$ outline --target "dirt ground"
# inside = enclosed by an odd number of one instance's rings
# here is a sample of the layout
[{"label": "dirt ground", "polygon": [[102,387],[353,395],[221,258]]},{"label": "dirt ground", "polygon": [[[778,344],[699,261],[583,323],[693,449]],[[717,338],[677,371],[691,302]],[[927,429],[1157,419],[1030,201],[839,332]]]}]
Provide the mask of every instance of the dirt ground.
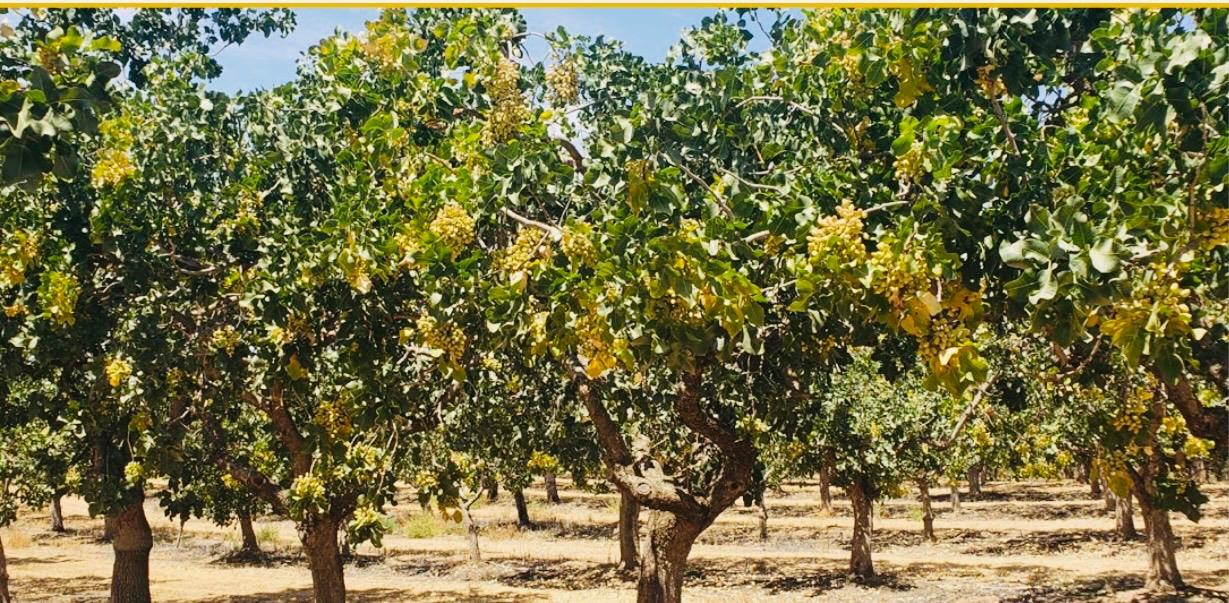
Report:
[{"label": "dirt ground", "polygon": [[[876,507],[874,555],[879,578],[871,583],[855,583],[845,575],[852,522],[848,503],[838,498],[834,515],[820,516],[815,485],[791,485],[768,499],[770,540],[761,543],[752,509],[731,508],[702,537],[693,551],[685,588],[687,600],[729,603],[757,601],[1123,601],[1141,598],[1145,566],[1143,542],[1118,542],[1112,537],[1113,515],[1088,495],[1087,486],[1071,483],[1014,482],[989,484],[979,501],[963,501],[961,513],[951,513],[945,488],[935,489],[937,543],[922,542],[919,504],[910,499],[894,499]],[[545,505],[542,490],[527,490],[535,530],[518,532],[510,493],[476,510],[483,527],[481,564],[466,563],[460,527],[426,513],[408,500],[392,510],[396,528],[379,549],[363,545],[345,571],[353,601],[474,601],[508,603],[539,601],[633,601],[635,580],[617,571],[617,497],[564,489],[562,505]],[[181,541],[178,524],[166,519],[153,499],[146,504],[156,541],[151,560],[152,595],[156,601],[233,602],[310,601],[310,578],[290,522],[267,520],[256,523],[265,555],[257,560],[235,560],[238,527],[218,528],[201,519],[186,523]],[[110,546],[99,542],[102,520],[89,518],[83,501],[69,498],[64,505],[69,534],[51,535],[46,514],[31,510],[15,525],[1,532],[18,601],[105,602],[112,559]],[[1176,514],[1172,520],[1181,544],[1177,559],[1186,579],[1196,588],[1181,599],[1229,601],[1229,482],[1204,487],[1212,499],[1198,525]]]}]

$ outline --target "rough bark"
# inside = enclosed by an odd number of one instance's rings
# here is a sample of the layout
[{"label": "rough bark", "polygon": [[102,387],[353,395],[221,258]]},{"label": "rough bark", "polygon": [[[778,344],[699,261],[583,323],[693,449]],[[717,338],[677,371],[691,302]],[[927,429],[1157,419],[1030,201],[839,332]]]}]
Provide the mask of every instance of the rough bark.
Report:
[{"label": "rough bark", "polygon": [[149,603],[151,599],[149,584],[149,557],[153,544],[152,533],[143,509],[143,498],[136,498],[108,516],[112,521],[113,534],[111,543],[114,555],[114,560],[110,592],[112,603]]},{"label": "rough bark", "polygon": [[527,504],[523,491],[517,488],[513,493],[518,520],[518,528],[522,530],[529,529],[532,527],[528,511]]},{"label": "rough bark", "polygon": [[860,479],[851,480],[848,490],[848,494],[853,508],[854,518],[854,524],[851,542],[851,552],[850,571],[852,575],[862,578],[869,578],[874,576],[872,557],[872,529],[871,525],[872,501],[867,483]]},{"label": "rough bark", "polygon": [[929,482],[925,479],[920,479],[917,483],[919,491],[919,496],[922,507],[923,537],[932,542],[936,540],[934,532],[934,517],[929,490]]},{"label": "rough bark", "polygon": [[346,596],[342,559],[338,545],[338,533],[340,521],[328,516],[315,516],[301,523],[298,528],[301,542],[311,570],[314,598],[317,603],[344,603]]},{"label": "rough bark", "polygon": [[558,492],[556,473],[548,472],[544,476],[544,484],[546,492],[546,499],[549,504],[561,504],[561,499]]},{"label": "rough bark", "polygon": [[238,515],[238,520],[242,538],[241,551],[247,553],[258,553],[260,549],[253,523],[251,515],[245,512]]},{"label": "rough bark", "polygon": [[0,538],[0,603],[12,603],[12,598],[8,587],[9,577],[7,571],[7,560],[2,540]]},{"label": "rough bark", "polygon": [[62,506],[62,495],[56,494],[52,499],[50,505],[50,513],[51,531],[58,533],[63,533],[66,531],[63,517]]},{"label": "rough bark", "polygon": [[1133,518],[1133,513],[1132,496],[1129,494],[1121,497],[1114,495],[1115,503],[1115,516],[1116,524],[1115,533],[1118,538],[1122,540],[1134,540],[1138,535]]},{"label": "rough bark", "polygon": [[479,530],[467,504],[461,504],[462,521],[463,527],[466,533],[468,548],[468,558],[470,562],[476,563],[481,561],[481,555],[479,545]]},{"label": "rough bark", "polygon": [[638,543],[639,531],[639,520],[640,506],[634,497],[621,491],[620,496],[619,523],[620,563],[620,569],[628,572],[636,570],[639,565]]},{"label": "rough bark", "polygon": [[641,563],[637,599],[637,603],[680,603],[682,586],[688,557],[695,540],[708,525],[702,520],[683,517],[677,514],[655,510],[650,513],[648,546]]}]

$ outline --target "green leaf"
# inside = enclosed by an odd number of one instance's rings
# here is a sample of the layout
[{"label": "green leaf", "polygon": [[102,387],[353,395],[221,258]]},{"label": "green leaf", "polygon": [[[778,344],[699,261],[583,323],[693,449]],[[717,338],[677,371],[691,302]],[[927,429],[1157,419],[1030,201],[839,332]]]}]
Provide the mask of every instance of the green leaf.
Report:
[{"label": "green leaf", "polygon": [[1111,274],[1116,272],[1120,264],[1120,260],[1114,252],[1114,239],[1106,238],[1101,240],[1093,247],[1089,249],[1089,257],[1094,268],[1098,271],[1104,274]]}]

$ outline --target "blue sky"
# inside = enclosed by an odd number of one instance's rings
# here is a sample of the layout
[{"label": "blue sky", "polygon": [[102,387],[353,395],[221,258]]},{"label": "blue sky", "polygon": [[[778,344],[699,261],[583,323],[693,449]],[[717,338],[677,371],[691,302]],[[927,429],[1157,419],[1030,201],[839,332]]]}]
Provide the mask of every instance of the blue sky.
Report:
[{"label": "blue sky", "polygon": [[[256,35],[243,45],[224,49],[217,57],[224,69],[223,76],[210,84],[211,88],[228,92],[270,87],[290,80],[294,75],[296,62],[305,50],[338,28],[353,32],[362,31],[364,23],[378,16],[378,9],[301,9],[296,11],[298,24],[293,34],[287,38],[263,38]],[[523,9],[530,31],[547,32],[562,26],[573,34],[602,35],[623,41],[627,49],[651,61],[662,60],[683,29],[699,23],[704,17],[713,13],[713,9]],[[536,48],[531,44],[528,49],[534,58],[541,58],[545,47]]]}]

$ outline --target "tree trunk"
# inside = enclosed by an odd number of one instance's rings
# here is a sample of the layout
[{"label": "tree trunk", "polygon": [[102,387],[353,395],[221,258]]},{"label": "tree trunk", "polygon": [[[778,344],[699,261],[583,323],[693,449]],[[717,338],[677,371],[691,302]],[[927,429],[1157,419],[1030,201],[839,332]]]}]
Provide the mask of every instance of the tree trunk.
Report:
[{"label": "tree trunk", "polygon": [[1167,510],[1155,508],[1144,501],[1147,496],[1140,498],[1140,505],[1144,519],[1149,559],[1149,567],[1145,586],[1150,590],[1178,590],[1185,586],[1176,563],[1174,538]]},{"label": "tree trunk", "polygon": [[468,505],[462,503],[461,508],[463,527],[466,533],[468,542],[468,557],[470,562],[476,563],[481,561],[481,556],[479,546],[479,532],[478,527],[470,512]]},{"label": "tree trunk", "polygon": [[498,500],[499,496],[499,486],[497,481],[493,478],[489,477],[483,480],[483,487],[487,492],[489,502],[494,502]]},{"label": "tree trunk", "polygon": [[959,513],[961,509],[960,504],[960,496],[958,480],[954,479],[949,479],[951,510],[954,513]]},{"label": "tree trunk", "polygon": [[968,470],[967,476],[969,483],[969,492],[968,492],[970,500],[974,500],[982,494],[981,487],[981,475],[982,471],[980,467],[975,465]]},{"label": "tree trunk", "polygon": [[820,511],[821,515],[830,515],[832,511],[831,478],[831,466],[826,462],[822,463],[819,471],[820,489]]},{"label": "tree trunk", "polygon": [[1115,511],[1117,504],[1116,500],[1117,498],[1109,487],[1107,482],[1103,478],[1102,483],[1102,493],[1105,511]]},{"label": "tree trunk", "polygon": [[917,481],[919,491],[919,495],[922,507],[923,535],[924,539],[931,541],[937,540],[934,533],[934,515],[932,507],[928,481],[925,478]]},{"label": "tree trunk", "polygon": [[531,528],[532,524],[530,520],[526,500],[523,491],[520,489],[513,491],[518,520],[518,528],[523,530]]},{"label": "tree trunk", "polygon": [[259,545],[252,521],[250,513],[242,512],[238,516],[242,539],[241,551],[247,553],[260,553]]},{"label": "tree trunk", "polygon": [[762,495],[757,503],[758,513],[759,541],[766,542],[768,539],[768,511]]},{"label": "tree trunk", "polygon": [[338,545],[339,521],[330,517],[316,516],[299,525],[299,533],[304,552],[307,557],[312,577],[314,597],[316,603],[344,603],[346,596],[342,559]]},{"label": "tree trunk", "polygon": [[544,480],[547,502],[550,504],[559,504],[562,502],[558,492],[556,474],[552,472],[549,472],[544,475]]},{"label": "tree trunk", "polygon": [[1101,498],[1102,496],[1102,484],[1099,472],[1091,472],[1088,482],[1090,489],[1090,497],[1094,499]]},{"label": "tree trunk", "polygon": [[850,573],[861,578],[869,578],[874,576],[873,564],[871,555],[872,549],[872,537],[871,516],[873,502],[863,480],[855,479],[850,482],[848,493],[853,508],[854,518],[853,533],[851,543],[851,550]]},{"label": "tree trunk", "polygon": [[679,603],[688,556],[696,538],[707,527],[704,522],[661,511],[651,511],[649,521],[649,535],[647,553],[641,560],[638,588],[637,603]]},{"label": "tree trunk", "polygon": [[107,517],[112,520],[113,537],[111,542],[114,554],[114,559],[111,586],[111,603],[149,603],[151,599],[149,584],[149,557],[153,544],[152,532],[145,516],[142,497],[132,501]]},{"label": "tree trunk", "polygon": [[1138,536],[1133,519],[1133,508],[1131,494],[1120,497],[1114,495],[1116,503],[1115,507],[1116,527],[1115,532],[1117,537],[1122,540],[1133,540]]},{"label": "tree trunk", "polygon": [[7,560],[4,549],[2,539],[0,539],[0,603],[12,603],[12,598],[9,591],[8,584],[9,577],[7,571]]},{"label": "tree trunk", "polygon": [[104,516],[104,527],[101,540],[105,543],[109,543],[113,541],[115,530],[114,521],[112,517],[108,515],[109,516]]},{"label": "tree trunk", "polygon": [[64,523],[61,503],[62,495],[57,494],[51,499],[50,510],[51,531],[57,533],[63,533],[66,531]]},{"label": "tree trunk", "polygon": [[638,551],[639,520],[640,506],[634,497],[624,492],[621,492],[619,515],[620,568],[628,572],[636,570],[639,566]]}]

